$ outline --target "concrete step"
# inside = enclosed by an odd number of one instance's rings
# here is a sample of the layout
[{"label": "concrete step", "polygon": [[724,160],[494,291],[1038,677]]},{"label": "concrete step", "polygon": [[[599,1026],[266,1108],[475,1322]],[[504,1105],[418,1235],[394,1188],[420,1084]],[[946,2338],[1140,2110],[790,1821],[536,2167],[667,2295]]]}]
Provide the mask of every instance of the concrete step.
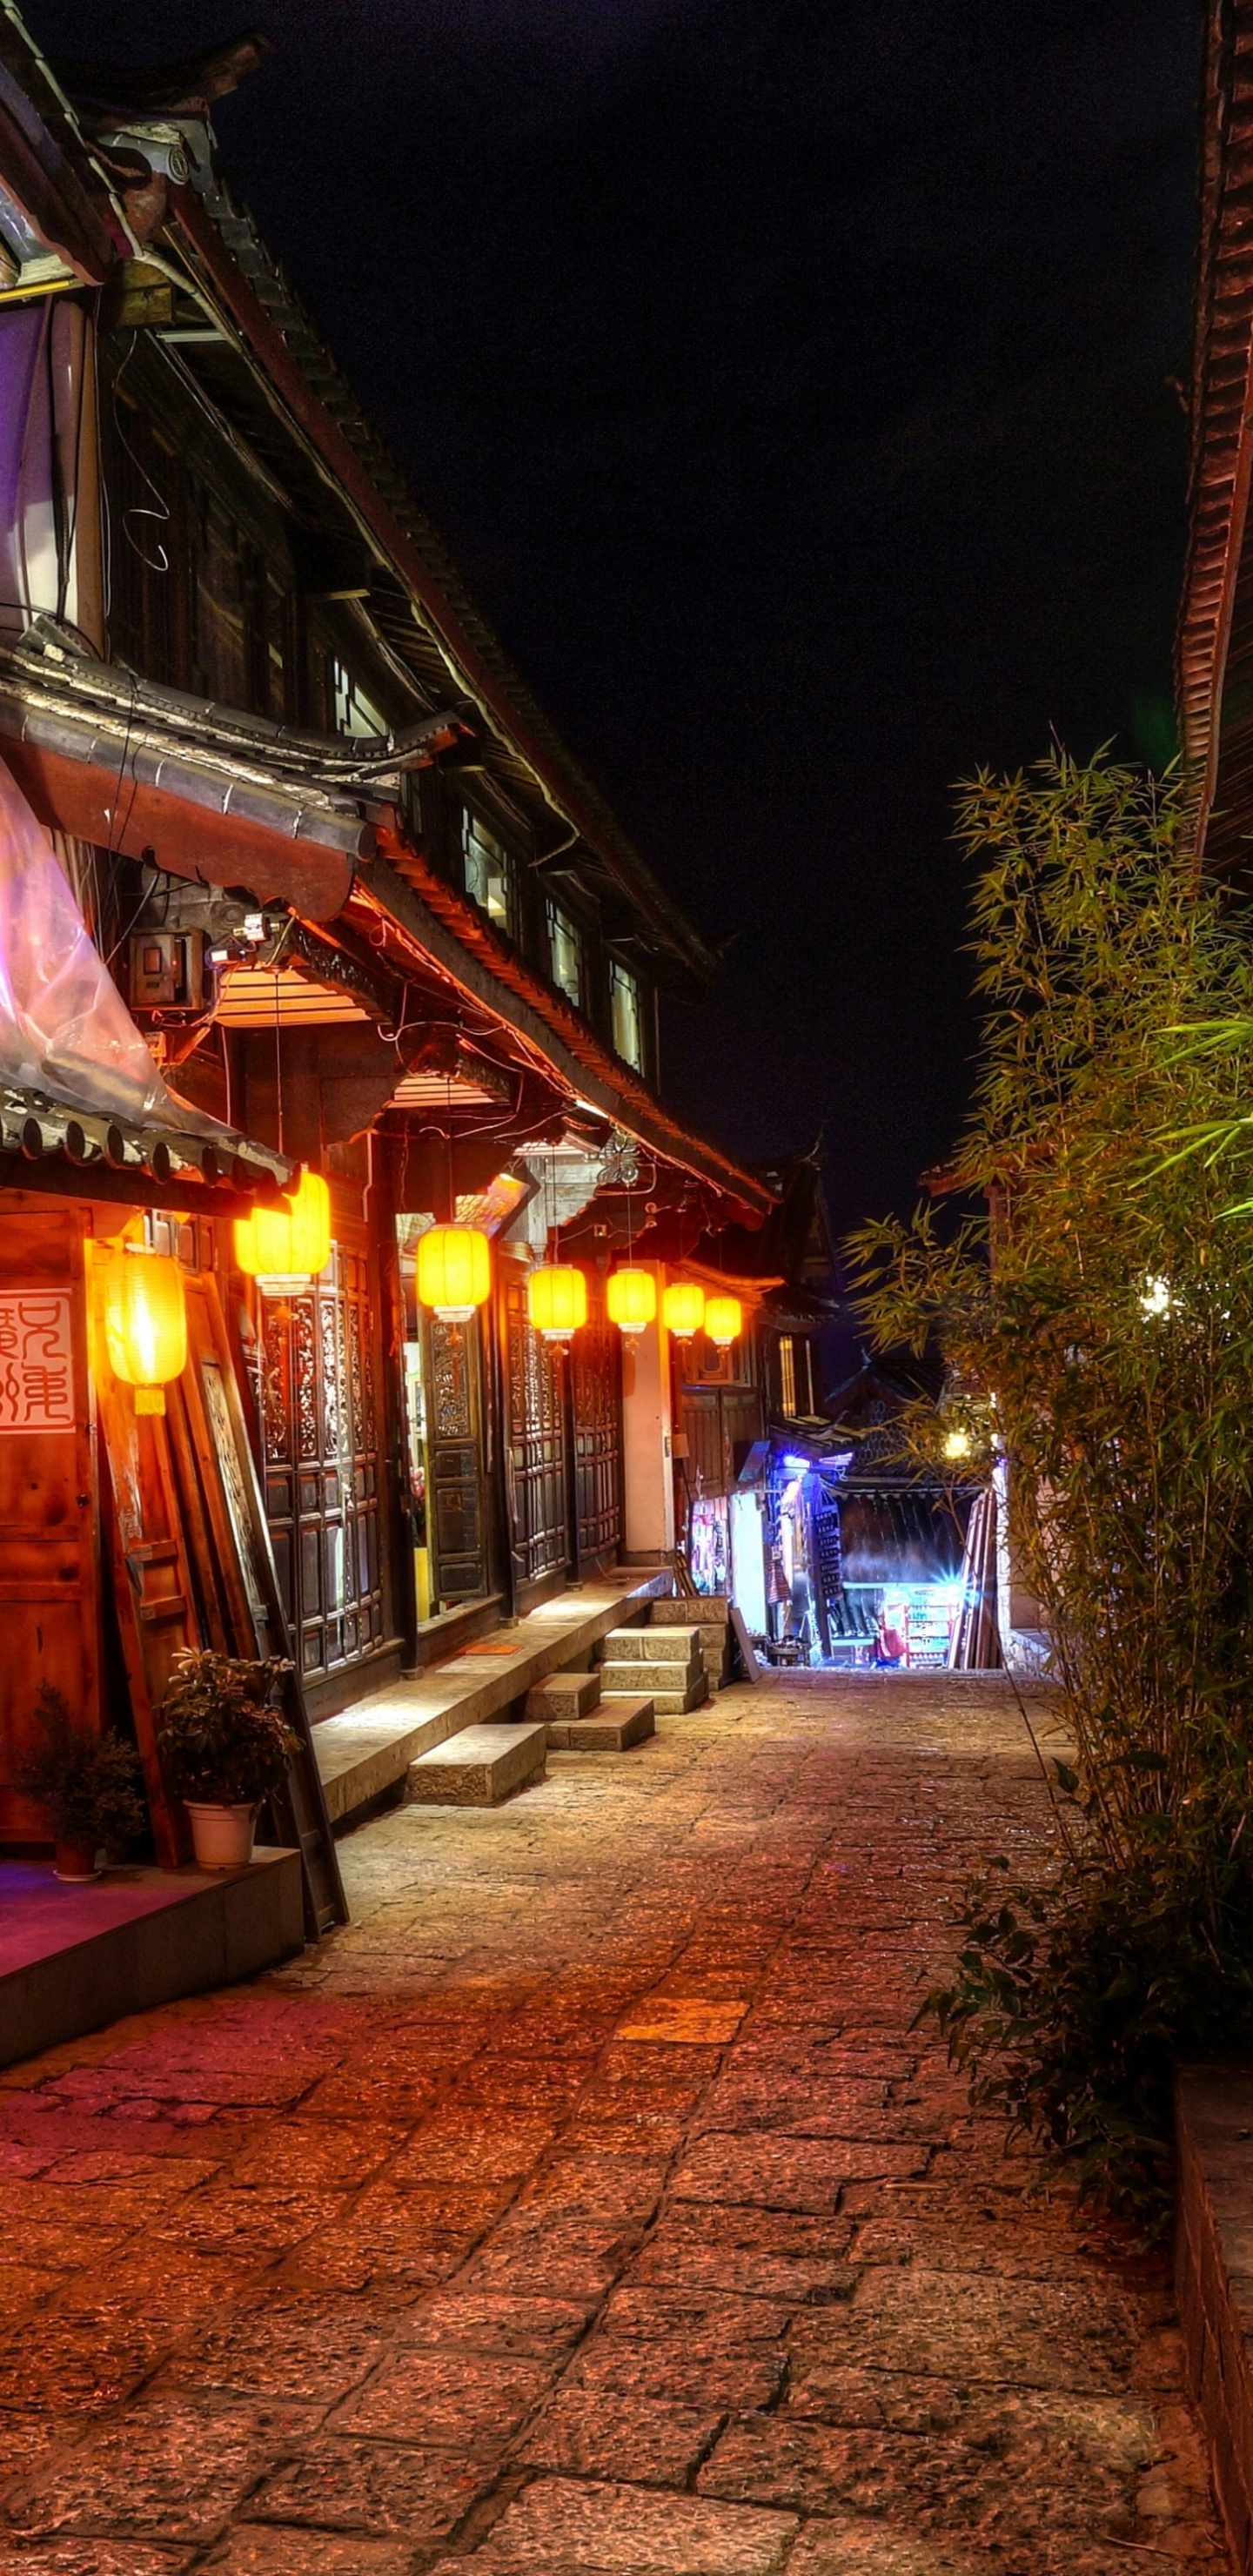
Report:
[{"label": "concrete step", "polygon": [[427,1751],[410,1765],[407,1777],[406,1801],[476,1807],[495,1807],[519,1789],[545,1777],[547,1731],[545,1723],[486,1723],[467,1726]]},{"label": "concrete step", "polygon": [[655,1735],[653,1697],[632,1698],[624,1696],[609,1705],[602,1702],[592,1715],[577,1719],[548,1721],[548,1741],[550,1748],[569,1751],[618,1752],[626,1750]]},{"label": "concrete step", "polygon": [[566,1722],[584,1718],[598,1706],[601,1693],[601,1679],[598,1670],[576,1673],[553,1673],[527,1694],[525,1714],[528,1721],[540,1723]]},{"label": "concrete step", "polygon": [[700,1652],[700,1630],[696,1624],[688,1622],[683,1625],[656,1631],[649,1628],[626,1627],[610,1631],[603,1640],[603,1661],[675,1661]]},{"label": "concrete step", "polygon": [[[657,1686],[651,1689],[652,1702],[656,1716],[686,1714],[709,1698],[709,1687],[704,1671],[699,1671],[696,1677],[683,1686],[672,1689]],[[617,1690],[607,1689],[602,1693],[601,1709],[612,1711],[619,1702],[632,1698],[635,1693],[630,1689]]]},{"label": "concrete step", "polygon": [[655,1659],[649,1662],[620,1660],[608,1661],[601,1668],[602,1697],[627,1692],[643,1695],[653,1691],[683,1691],[705,1678],[703,1665],[699,1657],[663,1662]]}]

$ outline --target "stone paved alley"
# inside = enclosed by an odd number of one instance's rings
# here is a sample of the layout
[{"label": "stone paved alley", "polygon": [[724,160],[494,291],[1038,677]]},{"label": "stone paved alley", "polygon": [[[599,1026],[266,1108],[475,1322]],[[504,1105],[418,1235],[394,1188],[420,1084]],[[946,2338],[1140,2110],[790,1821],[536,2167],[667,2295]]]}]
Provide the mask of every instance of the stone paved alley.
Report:
[{"label": "stone paved alley", "polygon": [[963,2091],[911,2018],[944,1948],[948,1896],[976,1855],[1031,1839],[1042,1799],[1013,1701],[990,1682],[813,1675],[732,1690],[626,1758],[554,1757],[547,1784],[493,1814],[408,1807],[365,1828],[343,1846],[355,1923],[289,1971],[121,2025],[0,2078],[0,2456],[5,2484],[0,2569],[119,2576],[221,2566],[233,2576],[455,2576],[972,2576],[975,2569],[1119,2576],[1174,2560],[1225,2568],[1192,2419],[1182,2401],[1164,2268],[1128,2262],[1026,2190],[1031,2168],[967,2119]]}]

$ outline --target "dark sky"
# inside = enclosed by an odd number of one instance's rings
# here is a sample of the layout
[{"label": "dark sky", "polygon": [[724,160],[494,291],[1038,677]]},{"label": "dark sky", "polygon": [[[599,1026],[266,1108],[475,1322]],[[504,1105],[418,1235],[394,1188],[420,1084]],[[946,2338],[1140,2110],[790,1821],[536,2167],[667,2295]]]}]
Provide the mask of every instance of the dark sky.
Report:
[{"label": "dark sky", "polygon": [[[948,785],[980,761],[1014,765],[1046,750],[1051,727],[1078,753],[1113,735],[1123,753],[1162,756],[1181,545],[1185,423],[1169,378],[1187,373],[1199,32],[1196,0],[415,0],[262,0],[256,16],[280,52],[218,115],[224,157],[510,647],[661,873],[710,935],[736,937],[719,990],[669,1032],[669,1088],[676,1105],[747,1157],[827,1136],[830,1193],[839,1224],[912,1198],[916,1173],[950,1146],[966,1094],[972,1040],[960,865],[948,839]],[[211,0],[28,0],[32,27],[50,49],[151,60],[216,40],[241,20]]]}]

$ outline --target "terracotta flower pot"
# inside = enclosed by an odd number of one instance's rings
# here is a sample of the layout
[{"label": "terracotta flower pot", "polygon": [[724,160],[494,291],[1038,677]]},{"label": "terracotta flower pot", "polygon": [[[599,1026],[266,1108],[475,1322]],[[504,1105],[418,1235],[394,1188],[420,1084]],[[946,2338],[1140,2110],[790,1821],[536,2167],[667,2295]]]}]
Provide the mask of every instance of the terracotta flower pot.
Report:
[{"label": "terracotta flower pot", "polygon": [[230,1804],[185,1800],[191,1822],[196,1863],[205,1869],[229,1869],[245,1867],[251,1863],[257,1807],[254,1803]]},{"label": "terracotta flower pot", "polygon": [[62,1839],[56,1841],[54,1863],[54,1876],[67,1883],[84,1883],[93,1880],[100,1874],[97,1864],[97,1845],[94,1841]]}]

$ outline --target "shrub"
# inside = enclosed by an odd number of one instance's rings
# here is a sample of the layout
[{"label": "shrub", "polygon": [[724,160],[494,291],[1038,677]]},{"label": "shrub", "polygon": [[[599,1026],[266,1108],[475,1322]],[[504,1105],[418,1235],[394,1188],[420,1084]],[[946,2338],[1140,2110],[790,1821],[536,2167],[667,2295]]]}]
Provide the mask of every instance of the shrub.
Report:
[{"label": "shrub", "polygon": [[134,1748],[114,1734],[98,1734],[73,1719],[62,1692],[44,1681],[35,1700],[35,1740],[13,1763],[13,1780],[20,1792],[46,1808],[57,1841],[96,1845],[102,1842],[126,1843],[144,1830],[146,1811],[140,1788],[140,1768]]}]

